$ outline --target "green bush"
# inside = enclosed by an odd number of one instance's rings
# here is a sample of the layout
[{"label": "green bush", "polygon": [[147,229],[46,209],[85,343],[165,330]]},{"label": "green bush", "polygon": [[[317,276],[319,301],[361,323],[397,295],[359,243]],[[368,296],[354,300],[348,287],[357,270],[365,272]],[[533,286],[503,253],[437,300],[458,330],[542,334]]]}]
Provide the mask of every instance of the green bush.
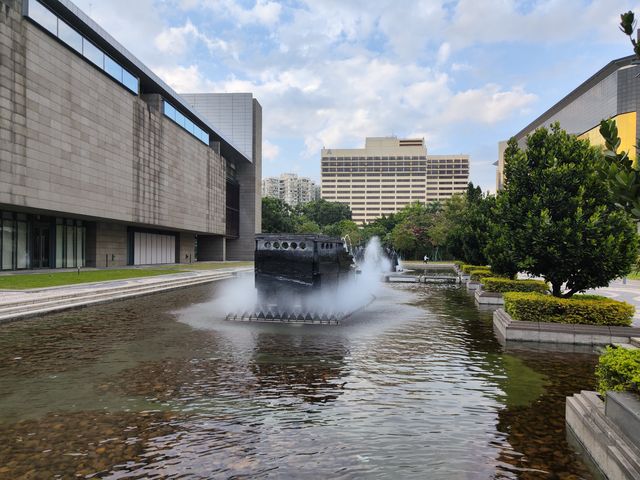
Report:
[{"label": "green bush", "polygon": [[504,293],[509,292],[533,292],[546,293],[548,290],[548,286],[546,282],[538,280],[514,280],[493,275],[482,279],[483,290],[490,292]]},{"label": "green bush", "polygon": [[464,273],[469,274],[471,270],[481,270],[490,271],[490,267],[486,266],[482,266],[467,264],[462,264],[460,268]]},{"label": "green bush", "polygon": [[454,261],[453,263],[458,269],[462,269],[461,268],[464,263],[465,262],[459,261]]},{"label": "green bush", "polygon": [[496,274],[487,269],[475,269],[470,271],[469,273],[471,280],[476,281],[480,281],[485,278],[490,277],[494,277],[497,275]]},{"label": "green bush", "polygon": [[619,391],[630,391],[640,395],[640,350],[632,350],[624,348],[614,347],[608,346],[604,354],[600,356],[598,365],[596,369],[596,376],[598,380],[598,390],[604,396],[608,390]]},{"label": "green bush", "polygon": [[631,305],[626,303],[592,295],[586,296],[577,295],[571,298],[559,298],[539,293],[507,292],[504,296],[505,311],[515,320],[576,324],[620,326],[630,326],[635,308]]}]

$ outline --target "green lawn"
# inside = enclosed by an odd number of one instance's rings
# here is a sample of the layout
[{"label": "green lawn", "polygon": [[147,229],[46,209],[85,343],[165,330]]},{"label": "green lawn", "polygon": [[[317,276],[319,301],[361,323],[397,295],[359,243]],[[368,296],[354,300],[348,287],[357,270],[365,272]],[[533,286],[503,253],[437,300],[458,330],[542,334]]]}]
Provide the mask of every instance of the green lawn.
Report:
[{"label": "green lawn", "polygon": [[253,262],[235,262],[215,263],[205,262],[201,263],[172,265],[144,268],[118,269],[93,270],[95,269],[81,270],[79,274],[75,272],[37,273],[30,274],[0,275],[0,289],[20,290],[86,283],[144,277],[163,275],[192,270],[213,270],[223,268],[253,266]]}]

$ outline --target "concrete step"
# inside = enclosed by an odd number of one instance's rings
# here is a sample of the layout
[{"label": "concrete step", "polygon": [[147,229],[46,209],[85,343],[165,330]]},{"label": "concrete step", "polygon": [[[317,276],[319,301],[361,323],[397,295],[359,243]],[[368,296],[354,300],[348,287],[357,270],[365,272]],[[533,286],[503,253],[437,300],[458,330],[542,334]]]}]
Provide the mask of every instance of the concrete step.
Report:
[{"label": "concrete step", "polygon": [[[89,288],[93,286],[99,287],[99,292],[112,292],[125,291],[132,288],[162,285],[168,282],[185,280],[199,278],[203,278],[223,276],[235,273],[227,271],[216,271],[204,274],[183,276],[174,278],[168,280],[166,276],[150,277],[142,277],[134,279],[126,279],[122,281],[145,279],[144,283],[138,285],[132,284],[108,286],[99,286],[101,282],[75,285],[60,287],[55,287],[41,291],[27,291],[24,293],[33,294],[31,298],[11,299],[0,301],[0,308],[9,307],[13,305],[18,306],[23,306],[31,304],[38,304],[45,301],[63,299],[72,299],[89,293],[93,293],[97,291],[88,292],[81,288]],[[79,287],[78,291],[69,291],[69,288]]]},{"label": "concrete step", "polygon": [[57,297],[46,297],[38,300],[21,303],[12,303],[8,305],[0,304],[0,315],[36,308],[43,308],[71,302],[78,302],[87,299],[91,300],[93,299],[106,298],[123,293],[144,292],[149,291],[150,293],[164,286],[189,286],[196,282],[196,284],[213,281],[224,278],[231,275],[220,274],[215,276],[180,278],[162,282],[156,282],[152,284],[147,284],[122,286],[112,289],[104,289],[79,292],[74,295],[65,295]]},{"label": "concrete step", "polygon": [[138,286],[127,289],[122,289],[116,292],[101,292],[70,299],[70,298],[19,307],[13,307],[9,310],[0,309],[0,322],[25,318],[56,312],[119,300],[123,300],[136,297],[204,284],[219,280],[230,278],[234,276],[230,271],[225,274],[220,274],[213,276],[202,276],[186,279],[175,279],[178,281],[166,282],[162,284],[155,283],[151,285]]},{"label": "concrete step", "polygon": [[640,348],[640,337],[631,337],[630,340],[630,344],[638,348]]}]

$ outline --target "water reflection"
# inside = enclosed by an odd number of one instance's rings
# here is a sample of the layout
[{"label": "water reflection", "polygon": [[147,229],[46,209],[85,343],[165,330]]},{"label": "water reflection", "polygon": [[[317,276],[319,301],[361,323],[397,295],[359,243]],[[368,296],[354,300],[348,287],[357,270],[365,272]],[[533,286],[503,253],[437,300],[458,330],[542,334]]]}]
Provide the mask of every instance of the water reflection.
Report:
[{"label": "water reflection", "polygon": [[490,312],[478,312],[469,293],[455,286],[406,284],[384,288],[373,303],[344,327],[298,327],[227,323],[214,313],[216,287],[203,287],[0,326],[0,478],[100,477],[105,478],[185,477],[190,478],[268,477],[283,478],[591,478],[579,459],[567,446],[564,434],[564,397],[593,385],[594,354],[510,350],[506,353],[493,336]]}]

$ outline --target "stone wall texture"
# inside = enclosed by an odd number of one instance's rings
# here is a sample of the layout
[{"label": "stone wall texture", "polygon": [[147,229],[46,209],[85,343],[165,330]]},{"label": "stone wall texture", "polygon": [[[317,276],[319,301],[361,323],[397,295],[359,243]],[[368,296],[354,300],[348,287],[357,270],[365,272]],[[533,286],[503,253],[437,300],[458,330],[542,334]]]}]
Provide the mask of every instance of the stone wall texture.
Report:
[{"label": "stone wall texture", "polygon": [[[22,16],[20,0],[0,0],[0,172],[0,206],[7,205],[139,225],[221,235],[225,233],[225,166],[223,158],[164,116],[158,108],[159,97],[143,99],[134,95]],[[114,247],[119,263],[126,260],[126,244],[124,254]],[[96,259],[104,258],[105,251],[97,245]]]}]

